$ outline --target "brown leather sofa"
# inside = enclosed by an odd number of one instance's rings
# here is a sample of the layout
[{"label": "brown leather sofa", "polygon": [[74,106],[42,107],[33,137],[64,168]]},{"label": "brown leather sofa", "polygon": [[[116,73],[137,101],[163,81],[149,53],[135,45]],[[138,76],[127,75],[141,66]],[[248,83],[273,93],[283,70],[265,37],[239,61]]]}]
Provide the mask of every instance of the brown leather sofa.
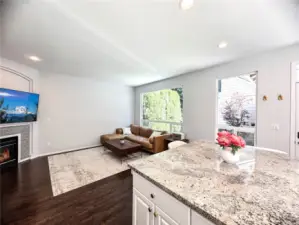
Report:
[{"label": "brown leather sofa", "polygon": [[151,134],[155,131],[149,128],[146,128],[135,125],[131,125],[130,128],[132,134],[128,135],[123,135],[123,129],[121,128],[117,128],[115,134],[109,134],[100,136],[102,145],[105,141],[115,139],[121,139],[123,138],[142,145],[144,149],[152,153],[156,153],[164,151],[164,150],[168,148],[165,145],[164,139],[170,136],[166,133],[168,132],[162,132],[161,135],[150,138]]}]

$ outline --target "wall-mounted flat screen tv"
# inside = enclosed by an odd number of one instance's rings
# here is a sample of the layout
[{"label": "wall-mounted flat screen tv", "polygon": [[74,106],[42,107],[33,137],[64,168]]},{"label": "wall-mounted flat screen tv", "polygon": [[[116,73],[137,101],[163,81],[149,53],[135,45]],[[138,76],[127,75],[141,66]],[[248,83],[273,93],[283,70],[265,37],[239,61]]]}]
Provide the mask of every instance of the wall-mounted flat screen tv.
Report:
[{"label": "wall-mounted flat screen tv", "polygon": [[11,123],[16,123],[33,122],[37,120],[37,115],[39,100],[39,96],[38,94],[19,91],[2,88],[0,88],[0,124]]}]

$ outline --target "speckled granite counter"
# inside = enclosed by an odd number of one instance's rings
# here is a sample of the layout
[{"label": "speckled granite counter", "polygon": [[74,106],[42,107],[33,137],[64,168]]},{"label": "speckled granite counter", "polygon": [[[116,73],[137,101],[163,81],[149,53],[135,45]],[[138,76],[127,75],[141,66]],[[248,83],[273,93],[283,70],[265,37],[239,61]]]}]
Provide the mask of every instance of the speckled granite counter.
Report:
[{"label": "speckled granite counter", "polygon": [[230,165],[222,161],[219,157],[219,152],[215,144],[201,141],[192,143],[173,150],[166,151],[162,153],[154,155],[145,159],[137,160],[129,165],[133,170],[155,184],[211,221],[218,225],[299,225],[299,162],[287,160],[285,155],[262,151],[256,151],[255,156],[255,162],[248,165],[244,164],[239,166],[235,165]]}]

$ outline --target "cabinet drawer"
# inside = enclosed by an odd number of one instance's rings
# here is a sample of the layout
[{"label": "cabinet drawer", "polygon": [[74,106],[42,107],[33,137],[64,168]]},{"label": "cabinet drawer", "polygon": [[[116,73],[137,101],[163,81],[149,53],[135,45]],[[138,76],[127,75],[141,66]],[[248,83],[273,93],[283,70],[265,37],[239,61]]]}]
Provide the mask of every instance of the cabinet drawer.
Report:
[{"label": "cabinet drawer", "polygon": [[189,225],[190,223],[190,208],[179,201],[158,187],[141,176],[134,172],[132,172],[133,176],[133,187],[139,191],[142,194],[151,201],[162,210],[166,213],[171,216],[171,218],[181,225]]}]

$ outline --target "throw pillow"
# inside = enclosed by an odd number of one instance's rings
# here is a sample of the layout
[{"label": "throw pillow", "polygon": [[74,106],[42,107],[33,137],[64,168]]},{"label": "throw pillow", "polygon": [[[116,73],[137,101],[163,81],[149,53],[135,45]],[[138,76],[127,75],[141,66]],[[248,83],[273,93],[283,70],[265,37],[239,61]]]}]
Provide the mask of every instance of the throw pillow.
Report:
[{"label": "throw pillow", "polygon": [[125,127],[127,128],[123,128],[123,133],[124,135],[128,135],[132,134],[130,128],[131,127]]},{"label": "throw pillow", "polygon": [[155,131],[151,134],[150,138],[152,138],[156,136],[160,136],[161,134],[161,132]]}]

